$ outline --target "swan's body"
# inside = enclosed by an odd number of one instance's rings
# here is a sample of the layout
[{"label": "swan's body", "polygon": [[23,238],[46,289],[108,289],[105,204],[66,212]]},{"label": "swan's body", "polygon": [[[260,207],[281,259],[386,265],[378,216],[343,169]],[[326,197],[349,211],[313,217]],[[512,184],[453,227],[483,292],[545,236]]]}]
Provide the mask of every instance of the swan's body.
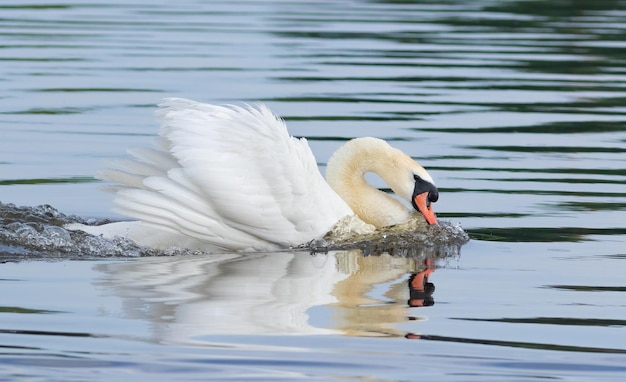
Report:
[{"label": "swan's body", "polygon": [[[363,175],[370,171],[378,173],[398,195],[417,207],[418,178],[421,185],[419,190],[429,223],[437,223],[429,205],[438,198],[431,177],[424,169],[404,153],[375,138],[362,138],[350,141],[334,154],[327,166],[328,184],[319,172],[316,161],[306,140],[292,137],[288,134],[285,124],[262,105],[255,108],[210,105],[183,99],[165,99],[157,113],[162,125],[155,147],[132,150],[134,158],[118,163],[116,168],[103,171],[100,177],[119,183],[115,203],[117,212],[136,218],[141,222],[124,222],[83,229],[108,236],[125,235],[141,244],[153,246],[189,246],[211,250],[265,250],[298,245],[324,235],[342,218],[355,214],[365,222],[377,227],[402,223],[409,218],[409,210],[401,202],[367,184]],[[374,228],[361,222],[356,230],[370,230]]]}]

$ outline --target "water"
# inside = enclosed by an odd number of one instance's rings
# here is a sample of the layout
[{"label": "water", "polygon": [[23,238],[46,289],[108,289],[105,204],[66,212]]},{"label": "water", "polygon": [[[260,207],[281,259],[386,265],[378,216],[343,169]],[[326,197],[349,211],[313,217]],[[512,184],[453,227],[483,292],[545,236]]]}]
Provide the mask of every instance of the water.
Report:
[{"label": "water", "polygon": [[436,287],[432,306],[408,307],[410,276],[424,271],[423,257],[364,256],[350,251],[315,255],[287,252],[242,257],[232,254],[213,256],[124,257],[132,250],[103,259],[61,253],[55,261],[15,261],[29,256],[1,241],[0,250],[13,261],[0,265],[0,374],[6,381],[24,377],[34,380],[204,379],[267,380],[372,378],[382,380],[616,380],[626,373],[624,334],[625,190],[626,13],[625,1],[511,1],[330,1],[312,4],[294,1],[166,2],[2,2],[0,11],[0,202],[28,206],[47,204],[64,213],[90,221],[122,218],[110,212],[112,197],[93,176],[109,159],[123,156],[127,147],[144,145],[155,134],[154,105],[169,95],[219,103],[262,101],[286,120],[292,134],[307,137],[323,171],[330,154],[350,137],[371,135],[386,139],[428,168],[441,192],[435,209],[440,219],[463,225],[473,239],[458,256],[440,260],[429,279]]}]

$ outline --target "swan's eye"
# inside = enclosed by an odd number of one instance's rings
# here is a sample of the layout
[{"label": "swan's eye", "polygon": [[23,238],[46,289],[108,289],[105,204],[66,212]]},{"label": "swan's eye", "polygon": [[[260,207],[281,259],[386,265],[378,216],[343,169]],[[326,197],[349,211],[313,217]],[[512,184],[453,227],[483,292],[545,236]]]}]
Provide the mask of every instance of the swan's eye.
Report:
[{"label": "swan's eye", "polygon": [[431,202],[435,202],[437,201],[439,196],[438,191],[436,188],[430,191],[429,190],[428,196],[428,200]]}]

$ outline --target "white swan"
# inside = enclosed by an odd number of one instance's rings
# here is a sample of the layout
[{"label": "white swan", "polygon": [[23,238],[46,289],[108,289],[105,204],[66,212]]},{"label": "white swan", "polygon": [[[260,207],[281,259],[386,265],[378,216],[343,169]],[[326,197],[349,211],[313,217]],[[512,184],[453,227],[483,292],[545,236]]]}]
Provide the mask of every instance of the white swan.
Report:
[{"label": "white swan", "polygon": [[263,105],[254,107],[218,106],[177,98],[165,99],[157,112],[161,126],[155,147],[130,150],[134,158],[117,163],[116,168],[103,171],[99,176],[122,185],[117,191],[115,206],[117,212],[139,219],[139,222],[114,223],[98,227],[77,227],[89,232],[108,236],[125,235],[142,245],[195,247],[207,250],[270,250],[298,245],[322,236],[344,217],[356,214],[363,221],[376,227],[389,226],[407,221],[411,212],[403,203],[366,183],[364,173],[375,172],[402,198],[423,214],[429,225],[438,223],[430,205],[438,198],[437,189],[427,171],[407,155],[377,138],[360,138],[349,141],[330,158],[327,168],[327,183],[319,172],[316,161],[306,140],[290,137],[284,122]]}]

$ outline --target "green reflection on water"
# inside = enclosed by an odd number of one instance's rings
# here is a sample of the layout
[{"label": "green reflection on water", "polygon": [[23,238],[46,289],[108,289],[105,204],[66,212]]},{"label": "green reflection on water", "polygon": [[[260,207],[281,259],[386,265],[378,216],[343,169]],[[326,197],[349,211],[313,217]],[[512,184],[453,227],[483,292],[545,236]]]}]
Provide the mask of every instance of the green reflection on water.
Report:
[{"label": "green reflection on water", "polygon": [[61,9],[68,9],[73,7],[71,5],[55,4],[36,4],[16,5],[0,5],[0,9],[21,9],[38,10]]},{"label": "green reflection on water", "polygon": [[[497,178],[498,181],[509,182],[527,182],[550,183],[556,183],[579,184],[624,184],[624,181],[619,179],[613,180],[606,179],[584,178]],[[492,178],[473,178],[479,180],[495,180]]]},{"label": "green reflection on water", "polygon": [[498,212],[489,213],[475,212],[469,212],[465,213],[459,212],[451,212],[449,213],[437,213],[437,217],[450,218],[463,218],[472,217],[481,218],[485,217],[498,218],[518,218],[530,216],[533,216],[533,214],[527,213],[520,213]]},{"label": "green reflection on water", "polygon": [[[54,58],[48,57],[44,58],[32,57],[0,57],[0,61],[12,61],[35,62],[77,62],[88,61],[87,59],[79,58]],[[71,35],[58,35],[55,37],[71,37]],[[44,36],[51,36],[49,35],[41,34],[42,38]],[[30,37],[34,34],[29,34]]]},{"label": "green reflection on water", "polygon": [[610,319],[582,318],[558,317],[534,317],[532,318],[504,318],[492,319],[470,318],[450,318],[456,320],[489,322],[515,323],[542,324],[577,326],[626,326],[626,320]]},{"label": "green reflection on water", "polygon": [[604,348],[596,347],[574,346],[553,344],[510,341],[504,341],[485,339],[441,336],[421,335],[419,338],[423,340],[429,340],[447,342],[451,342],[475,344],[489,345],[510,347],[517,348],[537,349],[559,351],[579,352],[590,353],[603,353],[626,354],[626,349]]},{"label": "green reflection on water", "polygon": [[417,118],[408,117],[402,118],[395,116],[391,117],[375,116],[358,115],[346,116],[337,115],[335,116],[284,116],[283,118],[287,121],[291,120],[298,121],[387,121],[410,120],[414,120]]},{"label": "green reflection on water", "polygon": [[0,114],[32,115],[58,115],[75,114],[79,114],[89,110],[89,108],[71,107],[67,107],[65,108],[34,108],[20,111],[8,112],[3,112]]},{"label": "green reflection on water", "polygon": [[439,166],[429,165],[427,169],[431,170],[435,169],[445,171],[461,171],[465,172],[478,171],[503,172],[520,173],[537,173],[560,174],[577,174],[600,175],[622,176],[626,175],[626,169],[618,168],[619,169],[599,168],[521,168],[499,167],[473,167]]},{"label": "green reflection on water", "polygon": [[[327,142],[338,141],[348,141],[353,139],[353,137],[330,136],[305,136],[304,138],[310,141],[323,141]],[[410,141],[410,139],[405,137],[386,137],[385,140],[389,142],[392,141]]]},{"label": "green reflection on water", "polygon": [[142,88],[108,88],[97,87],[93,88],[45,88],[35,89],[32,91],[39,92],[117,92],[163,92],[163,90]]},{"label": "green reflection on water", "polygon": [[547,288],[565,290],[575,291],[596,292],[626,292],[626,286],[593,286],[571,285],[548,285]]},{"label": "green reflection on water", "polygon": [[626,148],[612,147],[599,147],[563,146],[529,146],[525,145],[515,146],[507,145],[509,146],[489,146],[478,145],[474,146],[466,146],[466,148],[481,150],[506,151],[513,152],[528,152],[533,153],[537,152],[560,153],[622,153],[626,152]]},{"label": "green reflection on water", "polygon": [[573,227],[513,227],[511,228],[482,228],[466,229],[471,238],[486,241],[511,242],[577,242],[589,240],[587,237],[593,235],[626,235],[626,228],[595,228]]},{"label": "green reflection on water", "polygon": [[70,177],[68,178],[45,178],[23,179],[18,179],[0,180],[0,185],[4,186],[7,185],[24,185],[47,184],[70,183],[85,183],[98,182],[100,181],[92,177]]},{"label": "green reflection on water", "polygon": [[[492,3],[498,5],[491,5],[484,8],[487,11],[504,12],[514,14],[522,14],[548,16],[554,19],[566,19],[577,16],[582,16],[591,11],[613,10],[620,9],[623,5],[623,1],[619,0],[593,0],[595,1],[581,0],[553,1],[534,0],[529,0],[525,1],[509,1]],[[534,19],[530,21],[537,23],[542,20]],[[497,22],[499,20],[493,19]]]},{"label": "green reflection on water", "polygon": [[[601,133],[626,131],[626,123],[623,121],[577,121],[573,122],[558,122],[541,124],[529,126],[520,126],[461,128],[449,127],[451,128],[412,128],[412,130],[419,131],[432,131],[454,133],[522,133],[545,134],[556,134]],[[626,99],[624,103],[626,106]]]},{"label": "green reflection on water", "polygon": [[18,307],[10,307],[0,306],[0,313],[6,313],[29,314],[43,314],[62,313],[64,313],[60,311],[47,310],[35,309],[24,308]]},{"label": "green reflection on water", "polygon": [[564,202],[553,205],[560,210],[581,211],[607,211],[622,210],[626,209],[626,203],[618,203],[596,202],[592,202],[573,201],[569,202]]},{"label": "green reflection on water", "polygon": [[595,197],[610,197],[621,198],[626,197],[626,193],[606,192],[589,192],[579,191],[557,190],[522,190],[516,189],[512,190],[502,189],[480,189],[458,188],[439,188],[439,192],[449,192],[462,193],[471,192],[488,193],[501,194],[524,195],[543,195],[566,196]]}]

